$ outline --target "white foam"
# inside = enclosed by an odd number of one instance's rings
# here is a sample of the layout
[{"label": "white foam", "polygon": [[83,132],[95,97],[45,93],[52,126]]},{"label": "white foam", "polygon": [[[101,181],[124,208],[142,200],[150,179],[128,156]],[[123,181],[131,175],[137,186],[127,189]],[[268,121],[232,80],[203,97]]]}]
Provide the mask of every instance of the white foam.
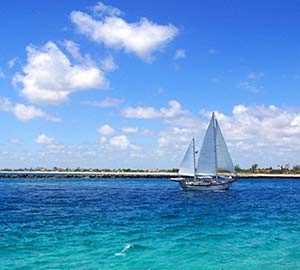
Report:
[{"label": "white foam", "polygon": [[117,253],[115,253],[115,256],[125,256],[127,251],[128,250],[133,247],[133,245],[128,243],[127,242],[121,252]]}]

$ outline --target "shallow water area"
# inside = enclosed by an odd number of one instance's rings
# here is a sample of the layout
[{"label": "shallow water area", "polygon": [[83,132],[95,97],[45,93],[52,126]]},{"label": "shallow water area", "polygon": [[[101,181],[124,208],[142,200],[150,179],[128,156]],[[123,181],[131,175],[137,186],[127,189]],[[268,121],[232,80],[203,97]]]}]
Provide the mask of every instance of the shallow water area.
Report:
[{"label": "shallow water area", "polygon": [[300,269],[300,181],[291,179],[242,179],[234,183],[231,189],[225,192],[185,192],[180,190],[178,184],[164,179],[0,179],[0,269],[152,269]]}]

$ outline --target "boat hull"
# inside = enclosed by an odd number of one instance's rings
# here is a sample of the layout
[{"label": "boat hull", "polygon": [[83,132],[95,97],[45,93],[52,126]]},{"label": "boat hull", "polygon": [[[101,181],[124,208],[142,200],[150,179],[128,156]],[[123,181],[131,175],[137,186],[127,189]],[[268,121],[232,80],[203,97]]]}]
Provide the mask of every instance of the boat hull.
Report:
[{"label": "boat hull", "polygon": [[200,191],[213,191],[228,190],[232,184],[232,182],[230,182],[222,184],[218,184],[200,185],[191,185],[189,184],[185,181],[180,181],[179,184],[182,189],[183,190]]},{"label": "boat hull", "polygon": [[192,181],[189,179],[179,178],[175,178],[171,179],[171,181],[178,182],[182,190],[203,191],[211,191],[228,190],[232,184],[235,180],[235,178],[229,178],[222,177],[219,181],[215,181],[210,179],[205,179],[205,178],[197,180],[198,181]]}]

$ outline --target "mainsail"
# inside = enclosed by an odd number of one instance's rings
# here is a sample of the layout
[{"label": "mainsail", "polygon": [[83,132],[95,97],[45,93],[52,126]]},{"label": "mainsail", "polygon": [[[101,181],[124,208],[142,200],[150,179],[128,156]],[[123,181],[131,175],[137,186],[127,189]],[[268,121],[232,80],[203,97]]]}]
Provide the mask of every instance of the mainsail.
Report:
[{"label": "mainsail", "polygon": [[178,173],[179,175],[190,176],[194,176],[193,156],[193,142],[192,140],[188,147],[184,157]]},{"label": "mainsail", "polygon": [[228,171],[235,174],[235,169],[229,153],[223,136],[221,130],[217,121],[214,114],[213,114],[203,142],[202,148],[201,149],[197,167],[197,175],[217,175],[218,170],[223,170]]},{"label": "mainsail", "polygon": [[211,120],[205,135],[203,143],[201,148],[197,166],[197,174],[200,175],[216,175],[217,173],[217,157],[215,139],[215,120],[214,115]]}]

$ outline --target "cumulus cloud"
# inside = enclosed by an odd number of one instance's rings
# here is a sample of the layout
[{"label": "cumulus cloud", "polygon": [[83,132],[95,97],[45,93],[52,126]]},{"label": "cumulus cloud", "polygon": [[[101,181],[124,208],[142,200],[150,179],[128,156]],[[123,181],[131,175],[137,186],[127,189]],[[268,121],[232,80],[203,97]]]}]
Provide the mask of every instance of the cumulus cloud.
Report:
[{"label": "cumulus cloud", "polygon": [[172,100],[168,102],[169,108],[161,108],[160,110],[161,116],[167,118],[171,118],[184,113],[184,112],[181,107],[181,105],[178,101],[174,100]]},{"label": "cumulus cloud", "polygon": [[114,135],[116,136],[110,136],[116,131],[113,129],[108,125],[104,125],[100,131],[99,129],[99,133],[103,136],[100,137],[99,142],[101,146],[102,151],[110,151],[110,153],[112,149],[122,150],[123,153],[127,152],[128,154],[129,155],[133,153],[133,152],[137,152],[143,149],[139,146],[131,143],[126,135],[122,134]]},{"label": "cumulus cloud", "polygon": [[40,47],[27,46],[27,63],[23,68],[23,74],[18,73],[15,75],[13,80],[14,84],[20,83],[22,85],[21,94],[23,96],[33,103],[56,104],[66,101],[71,93],[77,91],[96,88],[98,89],[107,87],[108,83],[104,76],[102,71],[91,61],[85,61],[80,64],[72,64],[65,54],[58,48],[56,44],[51,41]]},{"label": "cumulus cloud", "polygon": [[18,119],[25,121],[32,119],[32,118],[41,117],[45,116],[45,114],[42,110],[38,109],[33,106],[27,106],[23,104],[16,104],[14,108],[13,107],[13,112]]},{"label": "cumulus cloud", "polygon": [[167,108],[161,108],[158,110],[152,107],[140,107],[142,106],[134,107],[129,107],[123,110],[123,116],[127,118],[151,119],[158,118],[171,118],[181,114],[184,114],[185,112],[186,111],[182,110],[181,105],[178,101],[174,100],[172,100],[168,102],[169,107]]},{"label": "cumulus cloud", "polygon": [[120,136],[115,136],[111,138],[110,138],[109,142],[111,146],[124,150],[124,149],[128,149],[130,145],[130,143],[128,139],[125,135],[118,135]]},{"label": "cumulus cloud", "polygon": [[109,142],[109,146],[117,149],[124,150],[131,150],[128,152],[130,156],[133,152],[140,151],[142,148],[140,146],[130,143],[130,142],[126,135],[120,135],[112,137],[111,137],[108,142]]},{"label": "cumulus cloud", "polygon": [[102,135],[110,135],[110,134],[114,133],[114,127],[113,129],[110,125],[106,124],[98,128],[98,133]]},{"label": "cumulus cloud", "polygon": [[27,121],[36,118],[43,118],[49,121],[56,122],[61,122],[61,119],[57,117],[49,115],[47,113],[40,109],[35,107],[36,106],[20,104],[19,103],[14,105],[8,98],[4,98],[0,97],[0,110],[13,113],[19,120],[23,121]]},{"label": "cumulus cloud", "polygon": [[295,111],[282,109],[272,105],[267,107],[265,106],[257,106],[249,107],[242,105],[238,105],[233,108],[231,117],[222,114],[218,114],[224,123],[224,127],[232,139],[239,139],[248,140],[255,139],[259,144],[280,145],[286,145],[286,141],[295,142],[300,138],[300,126],[295,125],[300,116],[300,113]]},{"label": "cumulus cloud", "polygon": [[140,19],[138,22],[133,23],[129,23],[120,17],[121,13],[119,10],[113,7],[104,5],[104,4],[100,2],[93,8],[101,15],[99,19],[97,19],[86,13],[79,11],[75,11],[71,12],[70,17],[71,21],[75,24],[80,33],[85,35],[95,42],[104,44],[106,47],[118,49],[122,49],[126,52],[134,53],[144,60],[149,61],[153,59],[153,53],[161,49],[177,35],[178,29],[174,26],[170,24],[166,25],[160,25],[152,22],[145,18]]},{"label": "cumulus cloud", "polygon": [[44,134],[40,134],[36,139],[35,142],[38,144],[52,144],[54,142],[54,138],[48,137],[48,136]]}]

